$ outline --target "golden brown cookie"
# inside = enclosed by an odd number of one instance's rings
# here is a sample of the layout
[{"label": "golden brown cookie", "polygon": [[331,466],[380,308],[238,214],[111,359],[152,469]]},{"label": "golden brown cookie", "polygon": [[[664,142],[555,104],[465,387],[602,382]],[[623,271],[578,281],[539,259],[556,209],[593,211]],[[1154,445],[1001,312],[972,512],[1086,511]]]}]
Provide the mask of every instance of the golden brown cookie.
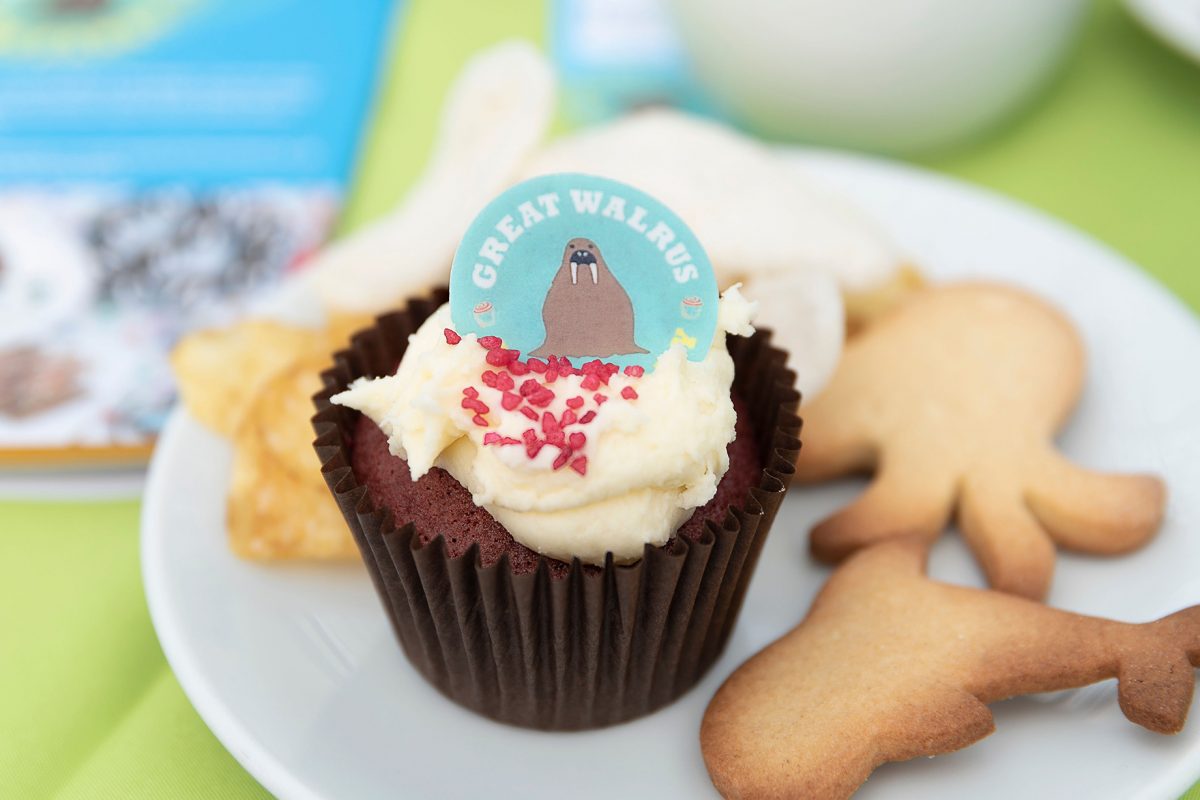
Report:
[{"label": "golden brown cookie", "polygon": [[250,319],[222,329],[201,330],[184,337],[171,353],[171,362],[183,404],[194,417],[211,430],[226,436],[231,436],[246,409],[267,381],[305,352],[313,349],[319,336],[318,332],[268,320]]},{"label": "golden brown cookie", "polygon": [[913,534],[930,540],[940,534],[955,508],[961,530],[994,588],[1034,598],[1044,598],[1052,577],[1056,545],[1088,553],[1117,554],[1136,548],[1150,538],[1161,522],[1166,490],[1159,478],[1095,473],[1073,465],[1054,449],[1053,437],[1072,411],[1083,386],[1085,351],[1073,327],[1059,312],[1024,291],[999,285],[966,283],[927,289],[882,318],[850,342],[829,386],[803,411],[806,437],[796,479],[811,482],[859,471],[874,471],[874,482],[856,502],[818,524],[811,533],[811,549],[818,558],[837,561],[858,548],[889,537]]},{"label": "golden brown cookie", "polygon": [[311,396],[321,388],[320,371],[327,361],[311,357],[294,362],[268,379],[256,393],[236,427],[232,441],[235,453],[227,509],[227,524],[230,546],[240,556],[263,559],[296,558],[351,558],[358,552],[338,509],[325,486],[310,442],[314,437],[310,424]]},{"label": "golden brown cookie", "polygon": [[878,544],[855,555],[834,573],[799,626],[742,665],[717,692],[703,717],[700,738],[704,759],[716,788],[727,798],[846,798],[882,763],[955,751],[991,734],[995,724],[986,704],[1018,695],[1077,687],[1115,676],[1119,681],[1119,704],[1127,719],[1158,733],[1178,733],[1185,721],[1194,687],[1193,667],[1200,666],[1200,605],[1147,624],[1129,624],[1064,612],[1007,594],[937,583],[924,575],[927,541],[908,538]]},{"label": "golden brown cookie", "polygon": [[232,436],[245,411],[270,379],[301,359],[330,361],[333,351],[346,345],[353,332],[371,323],[371,316],[362,314],[339,314],[329,317],[323,329],[309,329],[262,318],[250,318],[223,328],[199,330],[183,338],[171,353],[170,359],[183,403],[193,417],[212,430],[225,436]]},{"label": "golden brown cookie", "polygon": [[330,498],[312,452],[311,395],[321,388],[320,372],[332,362],[332,352],[348,343],[351,334],[371,321],[369,315],[332,315],[323,329],[307,329],[263,319],[249,319],[226,328],[197,332],[186,337],[171,354],[184,405],[204,426],[231,438],[235,457],[227,507],[227,523],[230,546],[239,555],[254,558],[349,558],[358,554],[338,510]]}]

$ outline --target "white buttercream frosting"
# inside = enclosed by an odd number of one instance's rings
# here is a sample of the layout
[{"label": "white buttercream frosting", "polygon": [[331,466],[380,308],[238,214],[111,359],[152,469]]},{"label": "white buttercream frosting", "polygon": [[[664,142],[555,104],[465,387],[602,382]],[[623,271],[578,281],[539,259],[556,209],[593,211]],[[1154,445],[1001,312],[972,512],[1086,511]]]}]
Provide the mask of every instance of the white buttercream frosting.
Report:
[{"label": "white buttercream frosting", "polygon": [[[522,414],[500,410],[500,391],[480,388],[479,400],[488,406],[485,428],[475,418],[478,411],[463,407],[464,388],[478,386],[486,352],[472,334],[450,345],[443,331],[452,327],[449,306],[438,309],[411,338],[400,367],[393,376],[359,379],[332,401],[361,411],[375,421],[388,437],[391,452],[407,460],[414,481],[435,466],[446,470],[472,493],[475,503],[487,509],[517,540],[534,551],[565,561],[577,556],[586,563],[603,564],[608,551],[618,563],[640,559],[645,544],[663,545],[696,508],[710,501],[728,466],[727,444],[734,438],[735,415],[730,394],[734,368],[725,346],[725,334],[751,335],[754,304],[744,298],[735,284],[720,299],[718,332],[704,360],[691,361],[683,344],[673,344],[644,376],[612,375],[601,392],[609,399],[597,408],[589,423],[570,426],[566,430],[586,434],[586,443],[571,453],[572,466],[553,466],[562,450],[552,445],[543,446],[532,458],[523,444],[484,444],[488,434],[521,441],[526,430],[538,427]],[[594,395],[580,386],[585,376],[565,375],[553,382],[554,399],[540,411],[561,419],[569,399]],[[621,396],[628,386],[637,397]]]}]

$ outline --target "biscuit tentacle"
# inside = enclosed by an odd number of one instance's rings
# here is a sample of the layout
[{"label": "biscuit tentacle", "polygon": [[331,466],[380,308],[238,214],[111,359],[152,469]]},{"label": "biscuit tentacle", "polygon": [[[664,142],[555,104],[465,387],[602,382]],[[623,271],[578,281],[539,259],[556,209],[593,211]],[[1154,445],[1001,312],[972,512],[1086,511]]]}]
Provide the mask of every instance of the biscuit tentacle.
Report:
[{"label": "biscuit tentacle", "polygon": [[811,532],[810,547],[814,556],[820,560],[833,562],[840,561],[854,551],[885,539],[908,536],[930,541],[939,535],[951,514],[956,486],[952,472],[917,471],[906,467],[911,459],[886,454],[870,486],[855,502],[819,523]]},{"label": "biscuit tentacle", "polygon": [[964,478],[957,518],[963,535],[985,572],[989,585],[998,590],[1037,600],[1044,599],[1049,590],[1055,562],[1054,545],[1022,498],[1020,492],[1008,479],[995,475],[973,473]]},{"label": "biscuit tentacle", "polygon": [[1070,549],[1106,555],[1125,553],[1139,547],[1152,537],[1160,525],[1165,508],[1166,490],[1163,481],[1155,476],[1102,473],[1079,467],[1056,452],[1047,450],[1035,464],[1026,493],[1026,503],[1057,544]]}]

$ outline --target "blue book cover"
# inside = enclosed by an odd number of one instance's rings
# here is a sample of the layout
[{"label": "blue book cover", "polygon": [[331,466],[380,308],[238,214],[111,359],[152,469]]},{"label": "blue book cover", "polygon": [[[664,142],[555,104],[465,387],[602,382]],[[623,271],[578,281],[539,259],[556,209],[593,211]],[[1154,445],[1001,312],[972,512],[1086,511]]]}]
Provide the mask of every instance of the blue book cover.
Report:
[{"label": "blue book cover", "polygon": [[353,166],[397,3],[381,0],[0,0],[0,452],[138,448],[151,442],[175,398],[166,355],[179,336],[198,327],[227,322],[294,269],[328,236]]}]

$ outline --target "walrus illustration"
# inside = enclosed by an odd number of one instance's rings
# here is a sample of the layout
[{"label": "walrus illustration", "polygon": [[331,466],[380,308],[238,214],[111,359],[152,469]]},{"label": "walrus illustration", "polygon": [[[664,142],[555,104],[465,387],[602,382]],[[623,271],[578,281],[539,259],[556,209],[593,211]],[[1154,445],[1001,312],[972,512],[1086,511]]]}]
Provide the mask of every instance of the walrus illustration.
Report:
[{"label": "walrus illustration", "polygon": [[573,238],[565,247],[560,266],[554,277],[543,304],[542,315],[546,333],[543,343],[531,352],[531,356],[589,357],[604,358],[616,355],[647,353],[635,340],[633,307],[629,297],[617,279],[611,273],[597,245],[589,239]]}]

